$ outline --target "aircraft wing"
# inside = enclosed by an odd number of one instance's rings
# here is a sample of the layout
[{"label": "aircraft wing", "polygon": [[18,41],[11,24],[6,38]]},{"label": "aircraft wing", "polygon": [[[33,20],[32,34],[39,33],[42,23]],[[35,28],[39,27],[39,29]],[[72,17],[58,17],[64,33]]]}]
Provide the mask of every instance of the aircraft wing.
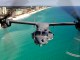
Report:
[{"label": "aircraft wing", "polygon": [[[56,26],[69,25],[75,25],[77,23],[75,22],[62,22],[58,23],[46,23],[50,25],[48,26]],[[8,22],[18,24],[23,24],[34,25],[38,25],[40,23],[36,22],[31,22],[21,21],[17,21],[11,20]]]},{"label": "aircraft wing", "polygon": [[77,23],[73,22],[63,22],[59,23],[50,23],[49,26],[56,26],[67,25],[75,25]]},{"label": "aircraft wing", "polygon": [[22,21],[17,21],[11,20],[8,22],[18,24],[25,24],[32,25],[36,25],[38,23],[34,22],[30,22]]}]

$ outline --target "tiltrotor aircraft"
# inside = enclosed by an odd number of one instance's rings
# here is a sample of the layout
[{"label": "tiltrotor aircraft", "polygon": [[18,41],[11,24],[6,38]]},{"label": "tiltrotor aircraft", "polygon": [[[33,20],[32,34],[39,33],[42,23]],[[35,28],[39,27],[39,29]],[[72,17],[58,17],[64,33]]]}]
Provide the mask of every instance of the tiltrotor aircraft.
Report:
[{"label": "tiltrotor aircraft", "polygon": [[80,18],[78,16],[76,17],[77,21],[73,22],[68,22],[54,23],[45,23],[31,22],[17,21],[12,20],[8,19],[11,15],[12,14],[8,12],[4,17],[0,19],[0,23],[2,28],[6,28],[11,26],[12,23],[19,24],[24,24],[31,25],[35,25],[36,27],[36,31],[32,33],[32,37],[34,40],[35,44],[37,44],[41,46],[47,44],[49,40],[52,40],[54,35],[49,29],[49,26],[60,26],[71,25],[75,25],[76,29],[80,30]]}]

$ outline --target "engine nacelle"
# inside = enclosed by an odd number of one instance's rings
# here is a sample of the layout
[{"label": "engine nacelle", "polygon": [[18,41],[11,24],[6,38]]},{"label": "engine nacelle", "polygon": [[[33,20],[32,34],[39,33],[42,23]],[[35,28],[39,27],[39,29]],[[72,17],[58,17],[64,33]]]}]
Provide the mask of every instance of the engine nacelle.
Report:
[{"label": "engine nacelle", "polygon": [[1,22],[1,26],[2,28],[6,28],[10,26],[11,26],[11,24],[9,20],[7,20],[3,19]]},{"label": "engine nacelle", "polygon": [[76,26],[75,24],[76,30],[77,28],[80,32],[80,22],[76,22]]}]

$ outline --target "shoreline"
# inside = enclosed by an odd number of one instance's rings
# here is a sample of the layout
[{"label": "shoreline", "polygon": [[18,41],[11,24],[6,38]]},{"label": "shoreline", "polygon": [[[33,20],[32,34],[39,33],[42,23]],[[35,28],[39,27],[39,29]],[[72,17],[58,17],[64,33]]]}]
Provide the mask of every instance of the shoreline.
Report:
[{"label": "shoreline", "polygon": [[43,10],[50,8],[51,7],[46,7],[48,8],[43,8],[39,10],[34,11],[30,13],[23,14],[19,16],[16,16],[16,18],[11,17],[8,19],[16,20],[20,20],[24,18],[27,18],[33,14],[34,14]]}]

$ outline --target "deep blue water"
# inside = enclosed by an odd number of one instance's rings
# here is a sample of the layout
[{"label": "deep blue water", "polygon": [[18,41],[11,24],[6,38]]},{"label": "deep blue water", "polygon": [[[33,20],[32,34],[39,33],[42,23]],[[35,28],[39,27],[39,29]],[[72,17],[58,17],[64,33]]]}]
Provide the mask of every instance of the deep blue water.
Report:
[{"label": "deep blue water", "polygon": [[[31,33],[35,31],[35,27],[34,26],[26,25],[22,25],[12,24],[12,26],[6,29],[0,29],[0,60],[80,60],[80,50],[79,52],[80,48],[80,32],[77,30],[76,30],[75,26],[62,26],[50,27],[50,29],[54,34],[54,39],[50,41],[49,42],[48,44],[41,47],[38,46],[34,44],[34,42],[32,38],[31,37]],[[22,19],[24,20],[22,21],[34,21],[34,18],[36,22],[50,22],[48,23],[52,22],[50,23],[55,22],[71,22],[75,20],[75,18],[74,18],[61,7],[54,7],[47,9],[32,15],[30,17]]]}]

